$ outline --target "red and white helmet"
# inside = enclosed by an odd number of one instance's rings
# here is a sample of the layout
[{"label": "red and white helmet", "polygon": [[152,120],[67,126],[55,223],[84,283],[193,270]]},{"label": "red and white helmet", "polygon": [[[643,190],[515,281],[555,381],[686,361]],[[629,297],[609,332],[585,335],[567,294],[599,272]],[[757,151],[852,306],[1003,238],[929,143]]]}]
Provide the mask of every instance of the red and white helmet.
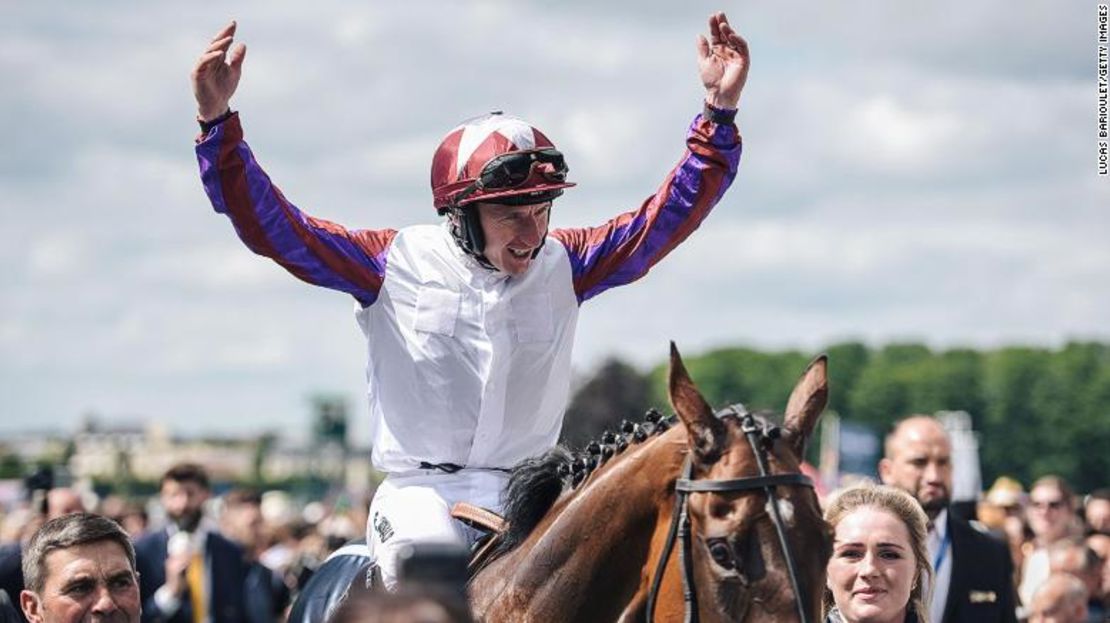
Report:
[{"label": "red and white helmet", "polygon": [[[553,143],[538,129],[518,118],[503,114],[498,111],[463,122],[447,134],[435,152],[431,170],[431,185],[436,209],[441,215],[451,208],[476,202],[513,197],[517,202],[536,203],[550,200],[562,194],[562,189],[575,186],[564,180],[541,176],[530,176],[524,183],[508,188],[484,188],[475,185],[486,165],[494,158],[515,152],[532,152],[555,149]],[[465,191],[464,198],[456,198]]]}]

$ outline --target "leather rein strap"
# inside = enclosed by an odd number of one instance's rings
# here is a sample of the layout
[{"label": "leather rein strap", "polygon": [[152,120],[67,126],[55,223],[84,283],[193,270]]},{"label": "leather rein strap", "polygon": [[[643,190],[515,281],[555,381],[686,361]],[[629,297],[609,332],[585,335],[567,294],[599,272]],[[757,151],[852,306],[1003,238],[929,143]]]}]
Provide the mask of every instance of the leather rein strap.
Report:
[{"label": "leather rein strap", "polygon": [[800,589],[795,564],[774,488],[778,486],[800,486],[815,487],[812,479],[802,473],[767,474],[766,450],[761,443],[770,436],[741,404],[728,409],[741,417],[741,428],[751,446],[759,468],[759,476],[720,480],[692,480],[692,461],[688,455],[683,464],[682,477],[676,480],[674,508],[666,542],[656,566],[647,604],[647,622],[653,621],[656,603],[664,572],[676,539],[680,541],[682,550],[680,561],[686,623],[698,623],[699,618],[696,591],[692,569],[692,549],[690,541],[690,524],[688,512],[688,497],[690,493],[762,490],[768,497],[772,511],[771,516],[783,552],[801,623],[810,623]]}]

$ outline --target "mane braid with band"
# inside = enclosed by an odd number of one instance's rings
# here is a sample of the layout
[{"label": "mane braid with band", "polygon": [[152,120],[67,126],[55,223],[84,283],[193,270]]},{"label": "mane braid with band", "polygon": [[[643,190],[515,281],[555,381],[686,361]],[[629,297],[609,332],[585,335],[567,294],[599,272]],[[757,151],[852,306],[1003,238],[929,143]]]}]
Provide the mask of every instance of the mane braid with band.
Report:
[{"label": "mane braid with band", "polygon": [[565,491],[576,488],[595,470],[601,467],[632,445],[645,441],[650,437],[664,432],[677,422],[677,415],[665,417],[654,408],[646,412],[644,423],[634,423],[626,420],[622,421],[619,434],[605,430],[600,439],[587,444],[584,451],[573,454],[564,447],[558,446],[541,455],[527,459],[514,466],[504,493],[504,517],[507,527],[493,557],[507,553],[524,541]]}]

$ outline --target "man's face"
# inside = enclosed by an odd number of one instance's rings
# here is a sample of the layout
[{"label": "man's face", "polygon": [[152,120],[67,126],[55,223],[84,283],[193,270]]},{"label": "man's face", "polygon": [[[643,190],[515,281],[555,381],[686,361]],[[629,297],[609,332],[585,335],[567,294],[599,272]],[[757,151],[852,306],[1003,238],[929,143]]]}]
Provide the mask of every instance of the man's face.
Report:
[{"label": "man's face", "polygon": [[20,602],[29,623],[139,623],[141,607],[137,575],[131,567],[123,547],[114,541],[103,540],[52,551],[44,558],[45,581],[41,595],[25,589],[20,596]]},{"label": "man's face", "polygon": [[193,481],[182,481],[166,480],[162,485],[160,495],[162,504],[166,511],[167,515],[182,531],[191,532],[195,530],[201,519],[203,512],[203,505],[209,497],[210,493],[208,489]]},{"label": "man's face", "polygon": [[1093,499],[1086,505],[1085,512],[1088,524],[1093,531],[1105,535],[1110,535],[1110,500],[1098,499]]},{"label": "man's face", "polygon": [[1063,492],[1053,485],[1043,485],[1034,488],[1030,493],[1030,502],[1028,512],[1028,517],[1030,528],[1039,540],[1045,544],[1050,544],[1066,536],[1073,513],[1069,503]]},{"label": "man's face", "polygon": [[249,552],[253,552],[261,543],[265,524],[261,509],[258,505],[247,503],[241,503],[226,508],[221,518],[221,531],[224,535],[233,540]]},{"label": "man's face", "polygon": [[532,262],[532,255],[542,244],[547,232],[551,202],[546,202],[541,204],[513,206],[485,203],[477,204],[479,219],[485,238],[484,255],[497,269],[510,275],[518,275],[525,272]]},{"label": "man's face", "polygon": [[951,448],[947,435],[937,421],[924,418],[915,418],[902,423],[890,445],[890,455],[880,461],[880,475],[884,484],[896,486],[908,492],[916,498],[930,517],[934,517],[949,504],[952,483]]}]

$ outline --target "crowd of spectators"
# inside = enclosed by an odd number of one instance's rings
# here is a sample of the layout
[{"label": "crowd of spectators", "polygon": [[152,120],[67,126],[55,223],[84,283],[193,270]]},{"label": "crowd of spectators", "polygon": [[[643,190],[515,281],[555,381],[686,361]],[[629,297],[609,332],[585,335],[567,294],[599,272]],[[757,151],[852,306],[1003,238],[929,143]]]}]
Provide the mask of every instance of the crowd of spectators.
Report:
[{"label": "crowd of spectators", "polygon": [[[1062,477],[1046,475],[1033,482],[1027,493],[1010,481],[997,482],[980,505],[980,515],[1003,518],[1002,522],[984,523],[986,528],[1007,544],[1016,568],[1014,581],[1023,611],[1033,620],[1110,621],[1110,489],[1100,489],[1080,496]],[[997,488],[1007,486],[1014,490],[1014,496],[990,495]],[[1070,611],[1071,615],[1051,614]],[[1085,611],[1085,616],[1078,616],[1077,611]]]},{"label": "crowd of spectators", "polygon": [[148,499],[127,499],[113,495],[101,498],[83,489],[45,485],[32,477],[24,500],[10,509],[0,509],[0,623],[25,623],[27,619],[19,598],[25,587],[25,557],[36,537],[52,520],[76,514],[113,519],[132,547],[143,623],[277,623],[285,620],[293,599],[323,561],[345,543],[363,535],[367,502],[340,497],[328,502],[316,501],[301,504],[285,492],[237,488],[214,494],[206,471],[199,465],[184,463],[170,468],[160,481],[158,493]]},{"label": "crowd of spectators", "polygon": [[[366,502],[296,504],[287,493],[238,488],[215,494],[203,467],[182,463],[168,470],[151,500],[130,500],[111,495],[102,499],[66,486],[29,489],[25,503],[5,511],[0,522],[0,623],[50,623],[97,615],[102,619],[151,623],[278,623],[286,620],[296,595],[331,555],[330,566],[362,568],[367,561],[364,544],[344,545],[363,537]],[[854,621],[857,614],[879,606],[853,603],[851,585],[869,573],[898,575],[898,564],[883,572],[885,542],[875,544],[874,561],[867,557],[874,526],[908,535],[904,552],[913,552],[904,568],[905,599],[896,615],[923,623],[972,621],[1089,622],[1110,620],[1110,488],[1079,494],[1061,477],[1046,474],[1026,488],[1013,478],[999,477],[968,518],[951,505],[952,477],[951,444],[941,423],[929,416],[913,416],[897,423],[885,440],[884,456],[878,467],[881,483],[862,491],[839,491],[823,503],[835,537],[825,601],[830,621]],[[335,600],[313,606],[338,620],[365,620],[368,612],[413,612],[430,621],[466,620],[457,604],[411,586],[398,594],[353,594],[349,605]],[[53,574],[51,560],[78,560],[95,549],[97,564],[111,566],[77,598],[54,595],[49,587],[71,580]],[[905,510],[906,499],[918,507],[921,521]]]}]

